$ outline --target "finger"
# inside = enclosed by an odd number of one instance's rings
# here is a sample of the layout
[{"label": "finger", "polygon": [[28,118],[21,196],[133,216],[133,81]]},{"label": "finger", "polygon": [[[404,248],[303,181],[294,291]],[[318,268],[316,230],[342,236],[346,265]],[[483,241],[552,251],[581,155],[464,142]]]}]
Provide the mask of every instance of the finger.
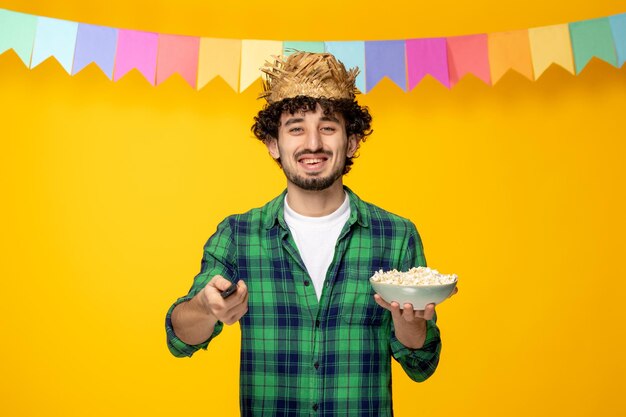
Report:
[{"label": "finger", "polygon": [[451,294],[447,297],[449,298],[455,295],[458,291],[458,287],[455,287]]},{"label": "finger", "polygon": [[403,319],[407,321],[407,322],[411,322],[413,321],[415,317],[415,313],[412,304],[408,303],[405,303],[403,307],[402,314]]},{"label": "finger", "polygon": [[236,290],[231,294],[224,299],[224,302],[227,309],[230,309],[237,305],[243,303],[246,298],[248,293],[247,288],[244,283],[240,280],[237,284]]},{"label": "finger", "polygon": [[435,304],[431,303],[426,306],[425,309],[423,313],[423,318],[426,320],[432,320],[434,316],[435,312]]},{"label": "finger", "polygon": [[394,301],[390,305],[390,310],[393,318],[396,319],[400,319],[402,316],[402,314],[399,303]]},{"label": "finger", "polygon": [[248,289],[244,281],[242,280],[241,280],[237,282],[238,288],[236,294],[237,298],[242,302],[247,299],[248,293]]},{"label": "finger", "polygon": [[230,325],[238,321],[239,321],[248,310],[248,306],[246,302],[245,304],[240,304],[235,307],[228,312],[226,321],[223,322]]},{"label": "finger", "polygon": [[387,310],[391,310],[391,304],[387,303],[379,294],[374,294],[374,298],[376,303]]},{"label": "finger", "polygon": [[210,280],[209,285],[210,285],[220,291],[224,291],[225,290],[232,285],[232,282],[220,275],[216,275]]}]

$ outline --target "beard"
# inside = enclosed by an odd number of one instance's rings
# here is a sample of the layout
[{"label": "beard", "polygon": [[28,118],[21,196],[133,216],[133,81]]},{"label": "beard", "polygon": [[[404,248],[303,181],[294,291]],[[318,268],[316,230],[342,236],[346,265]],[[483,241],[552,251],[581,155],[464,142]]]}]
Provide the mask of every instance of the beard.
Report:
[{"label": "beard", "polygon": [[326,177],[316,177],[318,176],[305,177],[292,172],[284,171],[287,179],[295,185],[304,190],[311,191],[321,191],[326,189],[333,185],[342,175],[343,171],[343,168],[337,170]]},{"label": "beard", "polygon": [[[295,172],[287,169],[283,166],[283,171],[288,180],[295,185],[300,188],[307,191],[321,191],[326,189],[333,185],[338,179],[342,177],[345,167],[344,165],[339,165],[337,169],[325,177],[313,175],[309,176],[305,176],[299,175]],[[304,151],[298,154],[313,153],[309,151]],[[332,152],[324,152],[331,157],[332,157]],[[296,159],[300,156],[296,155]]]}]

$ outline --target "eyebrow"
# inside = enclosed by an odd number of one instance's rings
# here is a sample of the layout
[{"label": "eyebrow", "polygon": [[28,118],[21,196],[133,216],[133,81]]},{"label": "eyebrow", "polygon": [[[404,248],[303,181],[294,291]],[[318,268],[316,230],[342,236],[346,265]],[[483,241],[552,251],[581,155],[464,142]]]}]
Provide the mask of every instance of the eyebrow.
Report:
[{"label": "eyebrow", "polygon": [[340,123],[339,119],[333,116],[324,116],[319,119],[322,121],[329,121],[337,123]]},{"label": "eyebrow", "polygon": [[303,122],[305,120],[302,118],[290,118],[285,122],[285,126],[288,126],[292,124]]},{"label": "eyebrow", "polygon": [[[284,126],[288,126],[292,124],[300,123],[304,121],[304,118],[290,118],[285,122]],[[333,116],[324,116],[320,118],[320,121],[328,121],[338,123],[340,123],[339,119]]]}]

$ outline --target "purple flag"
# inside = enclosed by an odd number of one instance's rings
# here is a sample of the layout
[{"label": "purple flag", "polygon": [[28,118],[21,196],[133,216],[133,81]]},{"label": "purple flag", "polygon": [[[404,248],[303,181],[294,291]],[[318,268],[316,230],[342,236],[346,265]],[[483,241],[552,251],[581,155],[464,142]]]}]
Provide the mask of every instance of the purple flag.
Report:
[{"label": "purple flag", "polygon": [[385,75],[393,81],[406,92],[405,40],[400,40],[396,41],[365,41],[366,90],[369,92]]},{"label": "purple flag", "polygon": [[446,38],[431,38],[429,39],[411,39],[406,41],[406,48],[409,90],[412,90],[428,73],[448,88],[450,88],[450,82],[448,70],[448,63],[446,42]]},{"label": "purple flag", "polygon": [[92,62],[96,63],[107,76],[111,79],[113,78],[113,73],[118,31],[114,28],[91,25],[80,23],[79,25],[72,74],[73,75],[80,71],[85,67]]}]

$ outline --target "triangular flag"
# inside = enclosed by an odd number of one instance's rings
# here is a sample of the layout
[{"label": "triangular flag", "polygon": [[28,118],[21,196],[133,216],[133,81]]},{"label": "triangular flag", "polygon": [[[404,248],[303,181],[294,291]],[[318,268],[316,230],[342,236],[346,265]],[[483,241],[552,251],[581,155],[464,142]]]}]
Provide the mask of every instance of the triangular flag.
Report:
[{"label": "triangular flag", "polygon": [[52,56],[56,59],[69,74],[71,74],[77,34],[79,23],[44,17],[38,17],[37,22],[37,26],[30,68],[33,68],[48,58]]},{"label": "triangular flag", "polygon": [[395,40],[393,41],[365,41],[365,48],[366,70],[366,90],[369,92],[385,75],[406,92],[407,87],[406,79],[405,40]]},{"label": "triangular flag", "polygon": [[492,83],[495,84],[509,69],[513,69],[530,80],[534,80],[529,38],[528,35],[528,30],[518,30],[516,31],[492,33],[488,34],[489,59]]},{"label": "triangular flag", "polygon": [[622,14],[609,17],[610,26],[612,31],[613,39],[617,55],[618,67],[621,67],[626,60],[626,13]]},{"label": "triangular flag", "polygon": [[283,45],[283,55],[288,56],[297,51],[306,52],[321,53],[325,53],[325,47],[324,42],[318,42],[296,41],[285,41]]},{"label": "triangular flag", "polygon": [[569,27],[567,24],[563,24],[534,28],[528,30],[534,72],[535,78],[539,78],[544,71],[553,63],[560,65],[563,68],[573,74],[575,72],[572,52],[570,40]]},{"label": "triangular flag", "polygon": [[114,73],[114,81],[118,80],[132,69],[138,69],[151,85],[155,84],[157,54],[158,48],[158,34],[156,33],[120,29],[118,33],[118,41]]},{"label": "triangular flag", "polygon": [[241,59],[241,41],[234,39],[223,39],[201,38],[200,41],[197,90],[203,87],[216,76],[220,75],[234,91],[238,91],[239,78]]},{"label": "triangular flag", "polygon": [[9,49],[13,49],[26,66],[29,67],[35,38],[37,23],[37,17],[31,15],[0,9],[0,55]]},{"label": "triangular flag", "polygon": [[490,86],[491,82],[488,54],[487,34],[477,34],[473,35],[449,37],[446,39],[448,56],[448,63],[450,82],[452,86],[459,82],[466,74],[472,74]]},{"label": "triangular flag", "polygon": [[241,69],[240,86],[239,91],[241,92],[248,88],[252,83],[260,77],[262,73],[260,70],[264,65],[266,61],[272,61],[272,56],[281,56],[283,41],[255,40],[242,40],[242,52]]},{"label": "triangular flag", "polygon": [[356,81],[356,87],[362,92],[366,92],[365,75],[365,45],[364,41],[334,41],[330,42],[326,42],[325,45],[326,51],[334,55],[339,61],[343,63],[347,70],[356,67],[360,68],[360,72],[357,76]]},{"label": "triangular flag", "polygon": [[599,18],[569,24],[572,46],[576,69],[578,75],[591,59],[594,56],[603,60],[617,67],[617,57],[613,41],[610,22],[608,18]]},{"label": "triangular flag", "polygon": [[156,83],[158,85],[175,73],[179,73],[193,88],[196,88],[198,68],[199,44],[200,38],[196,37],[164,34],[159,34]]},{"label": "triangular flag", "polygon": [[446,87],[450,88],[450,82],[448,68],[448,62],[446,42],[446,38],[432,38],[428,39],[412,39],[406,40],[406,53],[409,90],[412,90],[425,76],[429,74],[439,81]]},{"label": "triangular flag", "polygon": [[92,62],[96,63],[103,72],[111,79],[113,78],[113,73],[117,42],[117,29],[107,27],[90,25],[80,23],[78,29],[72,74],[76,74]]}]

